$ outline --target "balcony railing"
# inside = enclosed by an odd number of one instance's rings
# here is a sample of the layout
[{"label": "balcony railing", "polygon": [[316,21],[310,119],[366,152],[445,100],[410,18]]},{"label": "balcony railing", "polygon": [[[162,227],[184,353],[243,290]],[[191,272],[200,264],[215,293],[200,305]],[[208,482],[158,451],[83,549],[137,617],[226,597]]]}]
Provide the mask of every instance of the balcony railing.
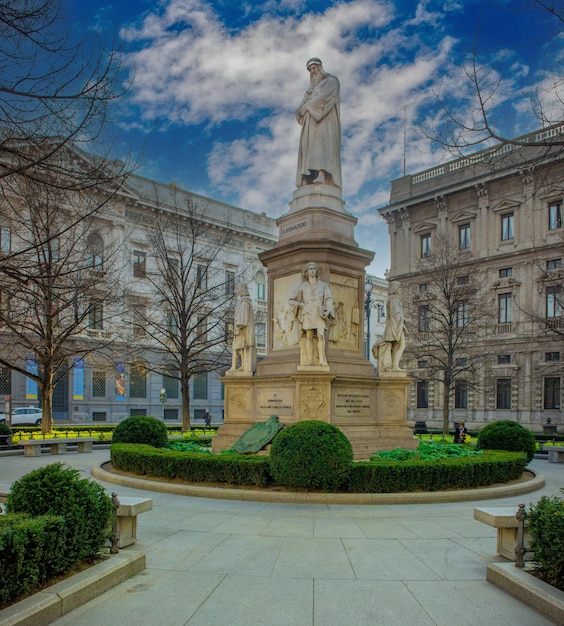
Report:
[{"label": "balcony railing", "polygon": [[496,330],[496,334],[500,335],[501,334],[506,334],[514,332],[514,327],[512,323],[501,323],[497,325]]}]

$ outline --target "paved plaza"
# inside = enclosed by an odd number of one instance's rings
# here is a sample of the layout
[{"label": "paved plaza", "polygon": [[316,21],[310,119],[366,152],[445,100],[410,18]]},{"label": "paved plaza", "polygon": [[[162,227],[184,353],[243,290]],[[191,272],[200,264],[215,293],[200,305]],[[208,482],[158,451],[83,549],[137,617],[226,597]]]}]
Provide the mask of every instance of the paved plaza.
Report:
[{"label": "paved plaza", "polygon": [[[125,550],[143,551],[147,558],[147,569],[54,623],[60,626],[127,626],[181,625],[200,626],[350,626],[459,625],[534,626],[553,623],[485,580],[487,564],[504,561],[496,555],[495,529],[473,520],[473,508],[479,506],[515,506],[536,501],[542,495],[557,495],[564,484],[564,465],[535,459],[529,467],[546,478],[545,488],[530,494],[493,500],[456,503],[377,505],[324,505],[245,502],[164,494],[105,484],[108,492],[117,491],[119,496],[152,497],[154,509],[139,516],[138,543]],[[89,474],[94,467],[109,459],[109,449],[86,454],[71,453],[62,458],[45,455],[29,459],[22,456],[0,457],[0,492],[7,492],[12,481],[37,467],[60,460]]]}]

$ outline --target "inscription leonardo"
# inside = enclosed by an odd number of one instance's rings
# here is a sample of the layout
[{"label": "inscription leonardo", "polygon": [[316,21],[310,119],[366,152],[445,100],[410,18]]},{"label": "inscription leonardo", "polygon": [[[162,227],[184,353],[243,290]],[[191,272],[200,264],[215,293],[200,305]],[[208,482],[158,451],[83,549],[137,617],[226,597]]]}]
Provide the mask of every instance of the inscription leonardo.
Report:
[{"label": "inscription leonardo", "polygon": [[349,416],[353,415],[362,416],[369,416],[371,409],[371,395],[367,392],[352,392],[338,392],[335,396],[335,413],[340,416]]}]

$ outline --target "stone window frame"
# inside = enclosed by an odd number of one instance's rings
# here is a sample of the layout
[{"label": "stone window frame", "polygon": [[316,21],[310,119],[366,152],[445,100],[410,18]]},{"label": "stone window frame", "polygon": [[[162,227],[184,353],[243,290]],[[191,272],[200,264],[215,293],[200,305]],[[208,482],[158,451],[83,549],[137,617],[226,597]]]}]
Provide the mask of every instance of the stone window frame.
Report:
[{"label": "stone window frame", "polygon": [[562,400],[562,382],[560,376],[546,376],[543,380],[543,410],[560,410]]}]

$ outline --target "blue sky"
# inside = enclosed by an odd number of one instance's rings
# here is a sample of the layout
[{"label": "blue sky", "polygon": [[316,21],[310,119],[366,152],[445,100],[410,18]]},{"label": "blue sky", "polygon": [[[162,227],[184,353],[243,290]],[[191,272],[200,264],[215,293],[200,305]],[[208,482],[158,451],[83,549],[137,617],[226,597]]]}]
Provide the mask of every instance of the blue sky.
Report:
[{"label": "blue sky", "polygon": [[113,132],[120,149],[141,153],[140,174],[165,183],[174,181],[186,189],[276,218],[286,212],[294,189],[299,131],[294,112],[310,82],[304,63],[312,56],[320,56],[327,71],[339,77],[341,88],[343,195],[347,209],[360,220],[355,232],[359,246],[377,252],[369,271],[381,277],[389,266],[388,228],[376,211],[389,201],[390,181],[403,175],[404,157],[408,175],[452,157],[425,135],[443,127],[444,114],[437,97],[439,93],[462,118],[471,117],[475,100],[465,70],[476,46],[479,63],[488,63],[490,85],[500,76],[504,79],[491,102],[495,123],[509,137],[538,129],[539,121],[532,115],[528,90],[538,87],[547,107],[562,119],[561,102],[551,102],[551,68],[562,62],[562,44],[555,32],[558,24],[540,9],[522,10],[526,0],[424,0],[420,1],[355,0],[335,1],[128,0],[68,2],[67,8],[75,30],[86,29],[117,33],[126,66],[132,68],[132,85],[114,116]]}]

